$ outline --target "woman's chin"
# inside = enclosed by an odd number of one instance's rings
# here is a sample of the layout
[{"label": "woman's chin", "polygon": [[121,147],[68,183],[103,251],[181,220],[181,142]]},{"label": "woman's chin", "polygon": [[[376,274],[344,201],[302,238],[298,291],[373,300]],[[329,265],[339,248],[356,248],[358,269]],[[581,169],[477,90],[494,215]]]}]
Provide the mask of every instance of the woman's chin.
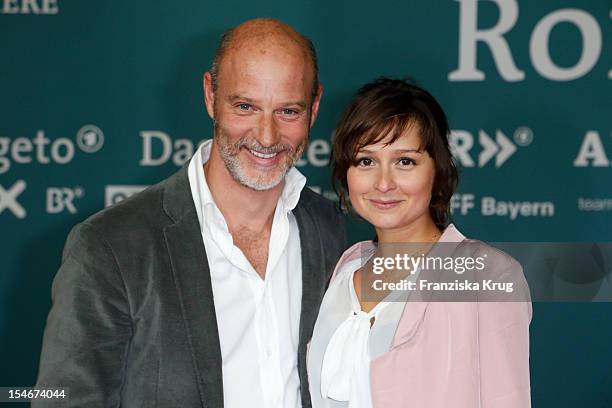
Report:
[{"label": "woman's chin", "polygon": [[406,226],[404,225],[406,224],[392,220],[387,220],[384,219],[380,220],[373,220],[369,222],[373,225],[376,230],[383,230],[388,231],[399,230]]}]

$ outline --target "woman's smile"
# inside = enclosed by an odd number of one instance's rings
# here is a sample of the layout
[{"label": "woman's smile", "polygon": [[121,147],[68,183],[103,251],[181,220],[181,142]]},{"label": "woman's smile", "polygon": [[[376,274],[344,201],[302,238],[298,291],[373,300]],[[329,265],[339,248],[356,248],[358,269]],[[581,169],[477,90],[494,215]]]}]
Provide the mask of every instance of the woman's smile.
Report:
[{"label": "woman's smile", "polygon": [[372,205],[378,209],[383,210],[390,210],[399,207],[404,200],[390,199],[368,198],[366,198]]}]

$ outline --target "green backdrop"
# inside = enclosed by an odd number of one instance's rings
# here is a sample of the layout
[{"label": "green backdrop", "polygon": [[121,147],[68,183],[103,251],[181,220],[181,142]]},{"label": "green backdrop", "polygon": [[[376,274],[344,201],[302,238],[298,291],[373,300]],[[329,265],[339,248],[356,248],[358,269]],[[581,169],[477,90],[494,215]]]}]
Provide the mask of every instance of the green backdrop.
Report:
[{"label": "green backdrop", "polygon": [[[254,2],[186,0],[178,3],[159,0],[102,1],[52,0],[0,0],[0,386],[25,386],[34,384],[44,323],[50,304],[50,285],[59,264],[63,243],[70,227],[105,206],[169,175],[188,159],[194,144],[211,136],[211,123],[203,107],[201,76],[208,67],[221,32],[252,17],[278,17],[312,38],[317,48],[324,93],[319,118],[311,133],[311,143],[300,164],[312,187],[331,197],[328,166],[329,138],[345,104],[360,85],[381,75],[413,78],[437,97],[449,115],[455,156],[462,168],[459,192],[453,200],[454,221],[466,235],[488,241],[612,242],[612,145],[610,121],[612,111],[611,4],[606,0],[504,1],[451,0]],[[545,303],[535,302],[531,332],[532,399],[534,407],[612,407],[612,303]],[[351,219],[350,242],[371,236],[367,226]]]}]

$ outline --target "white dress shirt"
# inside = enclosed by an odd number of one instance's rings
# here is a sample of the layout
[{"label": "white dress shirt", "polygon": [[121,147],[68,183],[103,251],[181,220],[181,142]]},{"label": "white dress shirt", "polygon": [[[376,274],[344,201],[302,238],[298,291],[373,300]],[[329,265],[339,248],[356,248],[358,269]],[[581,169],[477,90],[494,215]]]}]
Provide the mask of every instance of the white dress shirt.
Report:
[{"label": "white dress shirt", "polygon": [[275,210],[271,231],[265,279],[261,278],[242,252],[234,243],[224,218],[214,201],[206,181],[203,166],[210,156],[212,139],[202,144],[191,159],[188,169],[189,182],[199,221],[210,270],[222,358],[222,367],[224,406],[228,408],[256,407],[269,408],[301,407],[300,382],[297,366],[302,289],[302,271],[301,252],[298,225],[292,212],[306,183],[305,177],[293,167],[286,176],[283,189]]},{"label": "white dress shirt", "polygon": [[[362,311],[353,283],[353,274],[366,263],[369,256],[364,256],[345,263],[340,268],[331,283],[324,297],[315,326],[309,349],[307,365],[309,373],[311,398],[313,408],[372,408],[370,381],[370,362],[389,350],[407,299],[407,291],[393,291],[369,312]],[[418,270],[407,280],[414,281],[418,275]],[[375,321],[370,325],[371,317]]]}]

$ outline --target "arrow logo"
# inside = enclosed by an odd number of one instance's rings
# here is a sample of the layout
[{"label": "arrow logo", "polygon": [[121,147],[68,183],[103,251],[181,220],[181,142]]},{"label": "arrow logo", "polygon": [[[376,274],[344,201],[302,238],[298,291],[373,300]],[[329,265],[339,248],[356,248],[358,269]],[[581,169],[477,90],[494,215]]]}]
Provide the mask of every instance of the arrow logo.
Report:
[{"label": "arrow logo", "polygon": [[510,156],[512,156],[517,149],[515,145],[511,142],[509,138],[503,134],[500,130],[496,130],[496,139],[494,142],[491,138],[485,131],[481,130],[479,132],[479,142],[483,149],[479,155],[479,167],[483,167],[487,163],[495,156],[495,165],[498,169]]}]

